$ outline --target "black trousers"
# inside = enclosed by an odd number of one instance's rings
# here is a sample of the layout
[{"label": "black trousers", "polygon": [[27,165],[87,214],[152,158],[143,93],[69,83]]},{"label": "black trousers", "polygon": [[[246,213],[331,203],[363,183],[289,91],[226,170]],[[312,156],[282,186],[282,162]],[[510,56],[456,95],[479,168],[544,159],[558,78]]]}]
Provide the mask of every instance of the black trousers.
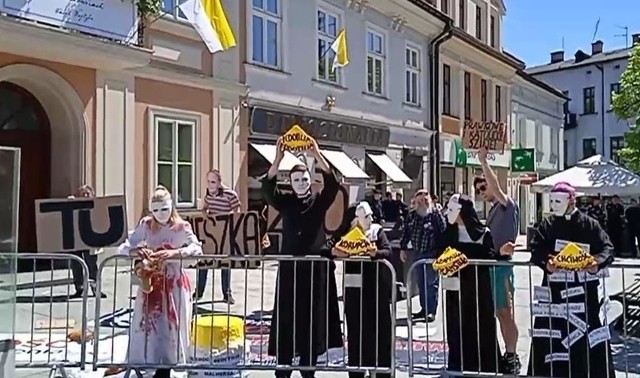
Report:
[{"label": "black trousers", "polygon": [[614,247],[614,250],[617,256],[623,250],[622,235],[623,235],[622,230],[622,224],[609,224],[607,228],[608,234],[612,243]]},{"label": "black trousers", "polygon": [[[78,251],[70,253],[83,259],[87,266],[89,275],[88,279],[94,283],[96,282],[98,269],[97,266],[97,262],[98,256],[87,251]],[[80,290],[83,289],[83,269],[81,263],[74,261],[70,261],[70,268],[72,273],[73,281],[76,290]]]}]

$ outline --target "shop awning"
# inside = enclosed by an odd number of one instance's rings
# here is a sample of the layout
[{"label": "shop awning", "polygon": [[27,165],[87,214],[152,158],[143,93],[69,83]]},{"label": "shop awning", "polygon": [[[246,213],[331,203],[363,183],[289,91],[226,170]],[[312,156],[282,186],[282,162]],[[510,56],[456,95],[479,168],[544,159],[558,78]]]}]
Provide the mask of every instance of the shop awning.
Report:
[{"label": "shop awning", "polygon": [[379,167],[382,172],[385,173],[389,180],[395,183],[412,183],[413,180],[404,173],[387,155],[383,154],[379,154],[367,153],[367,155],[372,161],[375,165]]},{"label": "shop awning", "polygon": [[322,154],[333,167],[346,179],[369,179],[369,176],[347,155],[342,151],[321,150]]},{"label": "shop awning", "polygon": [[[251,146],[261,155],[268,161],[272,164],[275,159],[276,153],[276,145],[251,143]],[[279,166],[279,171],[288,171],[294,166],[302,162],[294,155],[286,151],[284,157]]]}]

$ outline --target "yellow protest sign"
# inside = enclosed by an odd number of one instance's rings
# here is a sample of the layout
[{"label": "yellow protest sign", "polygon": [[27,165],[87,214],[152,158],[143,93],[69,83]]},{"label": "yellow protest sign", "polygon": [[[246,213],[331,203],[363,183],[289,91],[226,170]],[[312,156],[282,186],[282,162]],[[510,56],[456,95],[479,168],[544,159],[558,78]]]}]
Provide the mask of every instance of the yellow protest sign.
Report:
[{"label": "yellow protest sign", "polygon": [[553,262],[558,268],[568,270],[583,270],[593,263],[595,260],[593,256],[585,251],[574,243],[568,243],[562,250],[560,253],[553,258]]},{"label": "yellow protest sign", "polygon": [[433,268],[441,275],[447,277],[451,276],[456,273],[460,270],[468,265],[468,260],[466,256],[462,253],[454,248],[448,247],[432,264]]},{"label": "yellow protest sign", "polygon": [[300,126],[296,124],[289,129],[282,137],[283,145],[287,151],[292,152],[299,152],[308,150],[312,147],[314,140],[311,136],[304,131]]},{"label": "yellow protest sign", "polygon": [[375,243],[371,242],[366,236],[363,232],[360,227],[355,227],[341,238],[335,246],[336,249],[342,252],[352,255],[357,255],[366,253],[374,251],[377,249]]}]

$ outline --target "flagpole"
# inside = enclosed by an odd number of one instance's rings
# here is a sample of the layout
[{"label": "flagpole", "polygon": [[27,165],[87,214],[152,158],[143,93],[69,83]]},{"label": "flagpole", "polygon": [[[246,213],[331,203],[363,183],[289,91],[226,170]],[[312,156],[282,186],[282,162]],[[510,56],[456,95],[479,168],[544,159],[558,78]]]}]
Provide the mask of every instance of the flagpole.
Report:
[{"label": "flagpole", "polygon": [[331,49],[331,47],[337,40],[340,35],[340,33],[338,33],[338,34],[334,39],[329,45],[328,47],[319,58],[319,60],[321,60],[325,58],[327,54]]}]

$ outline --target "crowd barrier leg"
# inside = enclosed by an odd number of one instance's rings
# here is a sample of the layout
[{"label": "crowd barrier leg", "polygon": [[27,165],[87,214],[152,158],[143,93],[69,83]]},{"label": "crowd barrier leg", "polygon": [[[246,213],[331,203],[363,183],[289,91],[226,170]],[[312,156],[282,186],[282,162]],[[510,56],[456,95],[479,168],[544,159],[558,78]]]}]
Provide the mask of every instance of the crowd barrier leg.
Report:
[{"label": "crowd barrier leg", "polygon": [[[381,377],[395,377],[396,302],[395,271],[389,261],[358,258],[329,260],[321,257],[265,256],[255,258],[245,257],[186,258],[165,261],[160,275],[151,275],[148,282],[134,258],[126,256],[111,256],[99,266],[96,290],[100,296],[112,274],[115,285],[108,294],[111,299],[96,302],[95,313],[96,325],[92,364],[94,370],[106,368],[121,369],[127,377],[161,369],[169,369],[188,372],[189,377],[203,377],[237,373],[240,377],[252,371],[275,371],[287,375],[296,369],[305,377],[314,372],[348,372]],[[156,345],[152,331],[148,332],[143,328],[152,322],[151,313],[175,319],[176,325],[171,327],[169,340],[183,338],[188,329],[188,349],[183,349],[185,344]],[[223,290],[217,278],[221,265],[232,266],[231,288],[236,302]],[[348,347],[349,333],[348,323],[352,324],[351,333],[355,332],[355,324],[365,328],[366,332],[358,332],[367,342],[354,349]],[[199,297],[197,288],[198,270],[211,270],[203,296]],[[128,353],[122,359],[115,358],[122,345],[114,346],[118,337],[124,337]],[[362,357],[359,362],[348,362],[349,350],[359,350]],[[168,307],[155,307],[156,295],[172,304]],[[105,348],[112,348],[111,360],[101,359]],[[379,287],[377,277],[383,276],[389,287]],[[377,353],[384,347],[385,360]],[[359,266],[358,273],[345,272]],[[377,313],[368,305],[377,304]],[[347,319],[346,308],[353,310]],[[378,333],[387,335],[383,340]],[[162,362],[158,355],[166,356]]]},{"label": "crowd barrier leg", "polygon": [[[2,298],[5,303],[15,303],[15,318],[12,345],[15,349],[15,370],[32,369],[48,369],[51,376],[69,377],[69,369],[77,369],[84,370],[86,365],[87,315],[89,283],[89,269],[83,259],[75,255],[62,253],[0,253],[0,259],[12,261],[31,261],[31,272],[17,273],[13,271],[2,273],[5,277],[0,289],[10,293],[8,298]],[[69,284],[72,268],[81,273],[81,284],[84,289],[79,302],[71,302],[72,297]],[[50,262],[49,271],[36,271],[44,262]],[[77,342],[69,339],[69,328],[75,328],[72,332]],[[80,325],[79,329],[75,325],[77,321]],[[66,264],[54,264],[66,261]],[[26,290],[28,295],[22,295]]]}]

